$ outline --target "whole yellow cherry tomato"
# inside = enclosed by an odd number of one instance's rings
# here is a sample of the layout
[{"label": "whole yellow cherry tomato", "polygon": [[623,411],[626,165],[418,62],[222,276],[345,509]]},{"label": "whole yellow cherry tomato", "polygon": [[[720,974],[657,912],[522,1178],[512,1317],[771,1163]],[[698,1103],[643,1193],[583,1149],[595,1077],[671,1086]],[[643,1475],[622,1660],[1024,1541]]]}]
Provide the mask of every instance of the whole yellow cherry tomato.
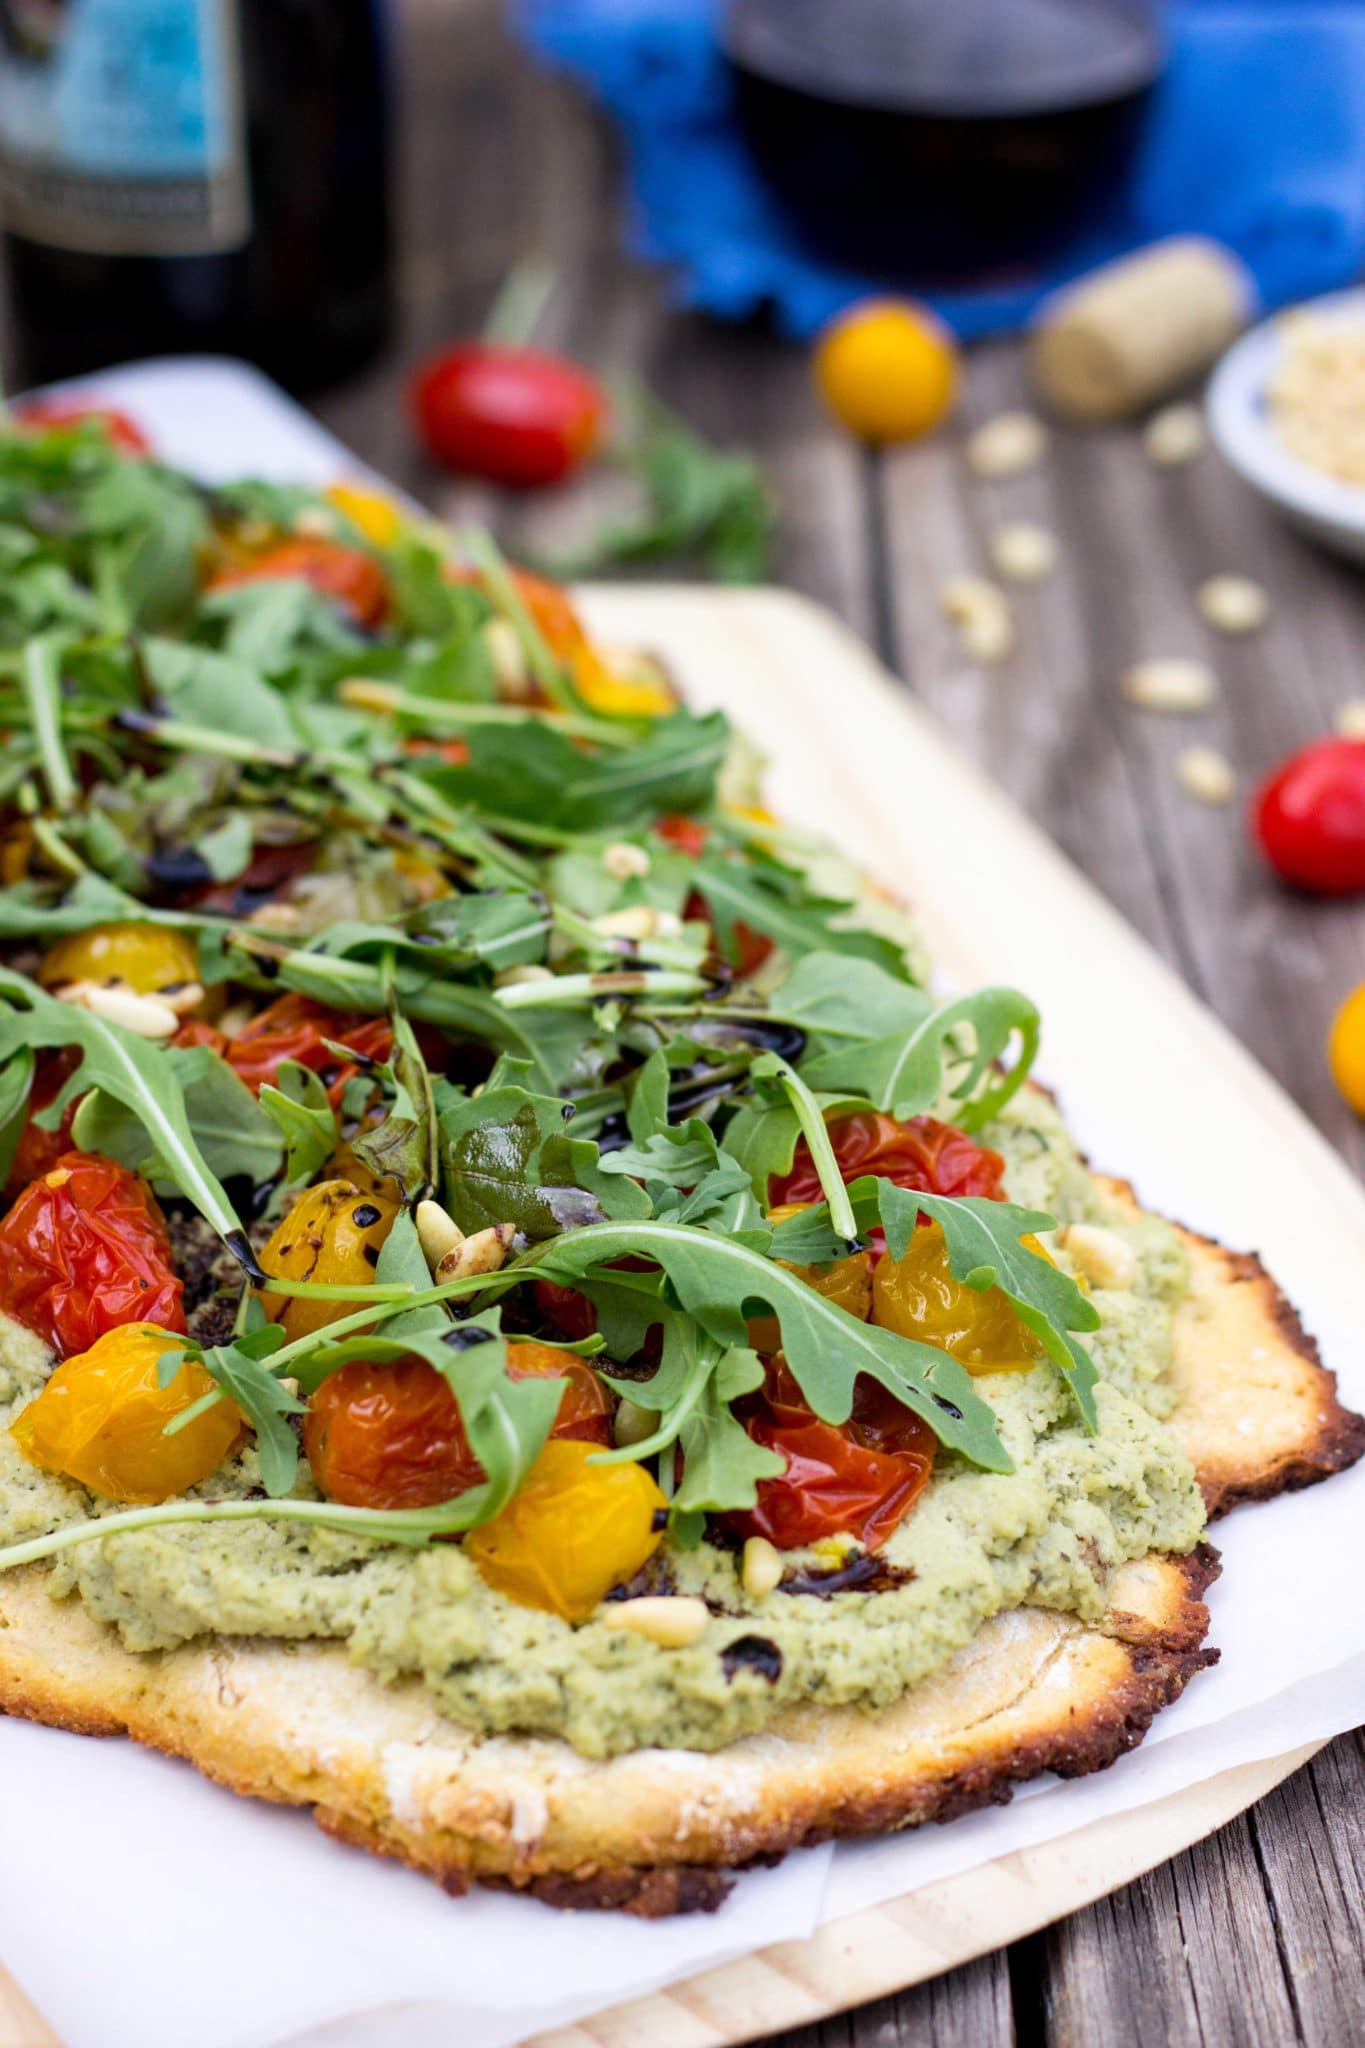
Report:
[{"label": "whole yellow cherry tomato", "polygon": [[601,1447],[576,1440],[552,1440],[545,1445],[520,1490],[496,1517],[469,1533],[464,1546],[486,1584],[520,1604],[553,1613],[572,1623],[586,1620],[608,1592],[638,1572],[660,1544],[667,1501],[644,1467],[634,1463],[606,1466],[589,1464]]},{"label": "whole yellow cherry tomato", "polygon": [[[285,1279],[350,1286],[373,1283],[379,1252],[394,1223],[398,1208],[394,1201],[360,1189],[348,1180],[330,1180],[305,1190],[273,1232],[260,1256],[266,1274]],[[260,1296],[268,1317],[280,1323],[289,1342],[308,1335],[357,1310],[356,1301],[285,1296],[266,1291]]]},{"label": "whole yellow cherry tomato", "polygon": [[958,370],[956,347],[949,332],[930,310],[910,301],[876,298],[859,302],[832,319],[817,340],[813,366],[817,388],[834,416],[860,439],[881,445],[924,436],[948,414],[956,397]]},{"label": "whole yellow cherry tomato", "polygon": [[[873,1294],[873,1262],[871,1253],[865,1251],[852,1254],[825,1267],[799,1266],[779,1261],[821,1295],[860,1320],[866,1321],[871,1313]],[[749,1343],[755,1350],[770,1354],[780,1349],[780,1328],[776,1317],[750,1318],[749,1325]],[[774,1226],[814,1205],[803,1202],[778,1205],[769,1211],[766,1220]]]},{"label": "whole yellow cherry tomato", "polygon": [[144,1324],[123,1324],[107,1332],[88,1350],[58,1366],[39,1395],[17,1416],[10,1431],[24,1457],[35,1466],[73,1478],[98,1495],[139,1504],[153,1504],[183,1492],[212,1473],[224,1459],[242,1427],[241,1413],[230,1400],[219,1401],[171,1437],[164,1434],[165,1425],[215,1387],[200,1363],[186,1357],[168,1387],[158,1385],[157,1366],[162,1353],[184,1347],[185,1337]]},{"label": "whole yellow cherry tomato", "polygon": [[151,923],[130,922],[97,925],[62,938],[45,954],[37,977],[46,988],[69,982],[118,980],[142,995],[197,981],[199,972],[196,946],[184,932]]},{"label": "whole yellow cherry tomato", "polygon": [[1328,1042],[1328,1059],[1333,1078],[1341,1094],[1356,1114],[1365,1117],[1365,984],[1361,984],[1347,997],[1338,1010],[1331,1026]]},{"label": "whole yellow cherry tomato", "polygon": [[888,1254],[879,1261],[873,1279],[873,1320],[878,1326],[946,1350],[973,1373],[1031,1370],[1046,1355],[1040,1342],[1022,1323],[1008,1297],[996,1287],[978,1292],[953,1278],[941,1225],[934,1223],[914,1230],[904,1257],[897,1262]]}]

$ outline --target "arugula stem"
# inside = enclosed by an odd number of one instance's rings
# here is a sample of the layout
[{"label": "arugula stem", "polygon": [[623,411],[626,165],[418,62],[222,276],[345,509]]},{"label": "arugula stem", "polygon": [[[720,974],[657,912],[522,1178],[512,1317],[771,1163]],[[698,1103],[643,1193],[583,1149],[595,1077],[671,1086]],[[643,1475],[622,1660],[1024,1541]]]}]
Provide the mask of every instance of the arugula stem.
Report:
[{"label": "arugula stem", "polygon": [[571,738],[579,738],[608,748],[629,749],[634,743],[634,734],[618,725],[560,709],[497,703],[471,703],[414,694],[386,681],[360,677],[344,682],[337,693],[342,702],[364,709],[420,720],[425,726],[461,732],[489,726],[522,727],[541,722]]},{"label": "arugula stem", "polygon": [[608,999],[657,992],[661,994],[698,994],[710,985],[700,975],[681,972],[648,973],[635,969],[558,976],[549,981],[517,984],[493,991],[493,1000],[506,1010],[571,1007]]},{"label": "arugula stem", "polygon": [[462,536],[465,552],[483,578],[490,598],[511,623],[534,677],[559,709],[572,713],[582,710],[564,666],[557,660],[518,591],[507,562],[489,535],[479,530],[471,530]]},{"label": "arugula stem", "polygon": [[50,636],[39,636],[29,641],[23,653],[22,674],[23,686],[53,808],[61,815],[73,808],[79,791],[63,745],[60,688],[60,643]]},{"label": "arugula stem", "polygon": [[850,1244],[857,1238],[858,1231],[851,1201],[835,1156],[823,1113],[813,1093],[787,1063],[771,1055],[754,1064],[758,1074],[766,1071],[776,1078],[788,1100],[807,1143],[830,1212],[831,1226],[836,1234]]}]

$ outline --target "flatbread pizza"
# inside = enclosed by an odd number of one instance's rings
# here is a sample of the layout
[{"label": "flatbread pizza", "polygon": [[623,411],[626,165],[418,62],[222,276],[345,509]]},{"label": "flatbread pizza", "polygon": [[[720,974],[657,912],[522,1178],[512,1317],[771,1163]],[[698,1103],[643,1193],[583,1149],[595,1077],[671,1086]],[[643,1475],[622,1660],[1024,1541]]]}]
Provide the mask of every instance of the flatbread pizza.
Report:
[{"label": "flatbread pizza", "polygon": [[1365,1445],[1293,1311],[1260,1265],[1143,1211],[1130,1189],[1091,1171],[1034,1071],[1045,1023],[1023,990],[937,994],[911,916],[762,801],[756,756],[720,713],[696,715],[657,663],[596,647],[559,589],[351,489],[327,499],[253,483],[214,490],[114,447],[96,419],[0,443],[6,756],[0,906],[0,1708],[88,1734],[130,1733],[248,1795],[309,1807],[329,1833],[426,1870],[452,1891],[492,1883],[559,1903],[658,1914],[714,1906],[738,1869],[807,1842],[953,1819],[1046,1769],[1073,1775],[1112,1763],[1206,1664],[1212,1517],[1341,1470]]}]

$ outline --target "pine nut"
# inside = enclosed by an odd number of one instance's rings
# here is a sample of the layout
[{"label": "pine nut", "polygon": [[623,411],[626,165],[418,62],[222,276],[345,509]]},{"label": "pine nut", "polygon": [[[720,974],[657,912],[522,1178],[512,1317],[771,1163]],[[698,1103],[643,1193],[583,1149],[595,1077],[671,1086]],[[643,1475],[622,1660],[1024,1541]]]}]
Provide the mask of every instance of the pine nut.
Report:
[{"label": "pine nut", "polygon": [[1339,708],[1335,720],[1335,729],[1341,736],[1352,739],[1365,739],[1365,697],[1346,700]]},{"label": "pine nut", "polygon": [[1219,805],[1230,802],[1236,794],[1237,784],[1235,772],[1225,757],[1212,747],[1198,746],[1187,749],[1178,756],[1175,766],[1177,780],[1188,794],[1205,803]]},{"label": "pine nut", "polygon": [[532,686],[532,678],[520,637],[509,619],[493,618],[484,626],[484,638],[499,696],[504,700],[519,701],[529,696]]},{"label": "pine nut", "polygon": [[1061,1242],[1078,1271],[1095,1286],[1114,1289],[1130,1289],[1138,1278],[1139,1264],[1137,1254],[1129,1242],[1112,1229],[1089,1224],[1072,1224],[1061,1233]]},{"label": "pine nut", "polygon": [[781,1554],[769,1540],[760,1536],[752,1536],[746,1540],[742,1554],[741,1581],[745,1594],[751,1598],[760,1598],[774,1591],[781,1582],[784,1568]]},{"label": "pine nut", "polygon": [[1197,603],[1204,618],[1215,630],[1232,635],[1252,633],[1260,629],[1268,618],[1270,608],[1268,594],[1255,580],[1240,575],[1224,574],[1206,580],[1197,591]]},{"label": "pine nut", "polygon": [[155,992],[157,999],[163,1002],[181,1018],[187,1017],[195,1011],[204,1000],[205,988],[195,980],[160,989]]},{"label": "pine nut", "polygon": [[296,905],[282,901],[271,901],[261,905],[249,914],[246,922],[255,929],[286,935],[296,933],[300,928],[302,921],[300,910]]},{"label": "pine nut", "polygon": [[621,882],[646,876],[651,870],[650,854],[643,848],[628,841],[611,842],[601,853],[601,865],[610,878]]},{"label": "pine nut", "polygon": [[1014,622],[1009,600],[999,586],[982,577],[964,576],[949,580],[940,590],[940,607],[960,628],[964,650],[972,660],[987,666],[1002,661],[1012,652],[1014,642]]},{"label": "pine nut", "polygon": [[1195,460],[1206,449],[1208,436],[1202,413],[1195,405],[1175,404],[1160,409],[1147,422],[1142,436],[1144,452],[1153,464],[1163,467],[1177,467]]},{"label": "pine nut", "polygon": [[973,471],[983,477],[999,478],[1021,473],[1036,466],[1047,454],[1050,438],[1048,429],[1036,415],[1020,410],[1001,413],[985,423],[969,436],[967,443],[967,460]]},{"label": "pine nut", "polygon": [[421,1247],[429,1267],[434,1272],[450,1254],[457,1253],[465,1241],[464,1233],[441,1204],[430,1198],[418,1203],[415,1212],[415,1222]]},{"label": "pine nut", "polygon": [[1214,703],[1218,694],[1217,679],[1212,669],[1203,661],[1181,656],[1143,661],[1130,668],[1123,677],[1123,692],[1129,701],[1143,709],[1181,715],[1186,715],[1206,710]]},{"label": "pine nut", "polygon": [[514,1227],[508,1223],[501,1223],[464,1237],[460,1243],[439,1260],[434,1276],[438,1283],[495,1272],[503,1265],[515,1234]]},{"label": "pine nut", "polygon": [[997,572],[1008,580],[1022,584],[1038,583],[1048,577],[1056,566],[1058,549],[1055,537],[1043,527],[1025,521],[1001,527],[990,541],[991,560]]},{"label": "pine nut", "polygon": [[704,1600],[688,1596],[646,1596],[607,1604],[600,1617],[608,1626],[630,1630],[665,1648],[686,1648],[696,1642],[708,1627],[711,1617]]},{"label": "pine nut", "polygon": [[180,1018],[170,1005],[154,996],[142,995],[122,984],[108,986],[89,981],[79,981],[65,985],[56,992],[60,999],[86,1009],[104,1021],[149,1041],[158,1041],[172,1037],[179,1028]]},{"label": "pine nut", "polygon": [[682,922],[676,913],[639,903],[607,913],[592,920],[593,929],[605,937],[617,937],[637,942],[646,940],[677,937],[682,931]]},{"label": "pine nut", "polygon": [[340,701],[349,707],[388,714],[394,710],[401,694],[396,686],[384,681],[366,677],[352,677],[343,680],[338,686],[337,695]]},{"label": "pine nut", "polygon": [[544,965],[533,963],[525,963],[511,966],[498,972],[493,979],[493,987],[497,989],[554,980],[553,971]]}]

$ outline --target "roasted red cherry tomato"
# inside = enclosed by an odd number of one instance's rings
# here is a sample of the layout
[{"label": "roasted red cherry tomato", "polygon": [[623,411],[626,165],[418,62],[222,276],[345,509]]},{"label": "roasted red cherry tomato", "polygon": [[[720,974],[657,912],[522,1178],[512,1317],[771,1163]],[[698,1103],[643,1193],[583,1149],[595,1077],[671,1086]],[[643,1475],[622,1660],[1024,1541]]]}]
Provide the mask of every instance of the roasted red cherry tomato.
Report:
[{"label": "roasted red cherry tomato", "polygon": [[[455,1396],[444,1378],[427,1362],[413,1357],[390,1367],[353,1362],[326,1378],[311,1399],[304,1425],[304,1445],[315,1479],[330,1499],[349,1505],[390,1509],[427,1506],[450,1500],[482,1481],[484,1474],[466,1439]],[[582,1359],[539,1343],[514,1341],[508,1345],[507,1366],[509,1377],[560,1376],[566,1383],[551,1435],[605,1446],[611,1442],[611,1399],[599,1380]]]},{"label": "roasted red cherry tomato", "polygon": [[[1000,1199],[1004,1162],[1000,1155],[979,1145],[956,1128],[925,1115],[899,1121],[883,1113],[864,1112],[831,1121],[828,1128],[840,1172],[847,1185],[866,1173],[881,1176],[904,1188],[945,1195]],[[769,1206],[818,1202],[824,1199],[813,1160],[803,1137],[798,1142],[790,1170],[769,1180]],[[879,1229],[869,1234],[869,1243],[879,1252],[884,1246],[884,1234]]]},{"label": "roasted red cherry tomato", "polygon": [[[350,1018],[295,992],[275,1000],[226,1044],[224,1056],[242,1079],[256,1092],[265,1083],[276,1084],[280,1064],[290,1060],[319,1073],[334,1108],[339,1108],[345,1085],[371,1061],[386,1061],[392,1050],[392,1030],[387,1018]],[[355,1062],[342,1062],[329,1048],[327,1041],[343,1045],[360,1056]]]},{"label": "roasted red cherry tomato", "polygon": [[43,430],[75,426],[93,421],[102,425],[113,447],[122,454],[145,457],[151,453],[152,444],[139,426],[126,412],[113,407],[89,406],[57,400],[27,402],[16,408],[16,417],[22,427]]},{"label": "roasted red cherry tomato", "polygon": [[842,1427],[826,1423],[812,1413],[785,1363],[770,1359],[764,1389],[745,1406],[744,1425],[753,1440],[783,1455],[787,1467],[781,1475],[758,1482],[756,1508],[725,1518],[737,1535],[762,1535],[781,1550],[797,1549],[836,1534],[851,1533],[870,1549],[879,1548],[899,1525],[927,1483],[933,1465],[935,1439],[929,1427],[878,1384],[862,1376],[857,1380],[853,1413]]},{"label": "roasted red cherry tomato", "polygon": [[1318,894],[1350,894],[1365,890],[1365,740],[1332,737],[1319,740],[1289,758],[1262,784],[1253,801],[1251,827],[1267,861],[1286,881]]},{"label": "roasted red cherry tomato", "polygon": [[387,579],[379,562],[367,552],[322,537],[300,536],[279,543],[248,562],[219,569],[206,586],[215,592],[259,581],[301,579],[351,614],[357,624],[367,627],[380,625],[388,613],[390,596]]},{"label": "roasted red cherry tomato", "polygon": [[36,1113],[50,1106],[61,1091],[76,1064],[76,1054],[64,1049],[40,1051],[36,1056],[34,1076],[27,1106],[27,1119],[17,1147],[6,1185],[7,1193],[17,1194],[31,1182],[52,1169],[72,1146],[71,1128],[77,1104],[69,1104],[56,1130],[46,1130],[36,1122]]},{"label": "roasted red cherry tomato", "polygon": [[411,384],[411,406],[423,442],[432,459],[450,469],[514,487],[531,488],[557,484],[582,464],[598,442],[607,413],[606,400],[598,383],[581,367],[553,355],[519,347],[473,342],[440,351],[419,368]]},{"label": "roasted red cherry tomato", "polygon": [[[694,859],[700,857],[707,843],[708,829],[703,822],[682,814],[666,814],[654,824],[654,833],[672,847]],[[774,942],[742,921],[734,925],[733,938],[735,957],[731,963],[741,978],[747,978],[757,972],[774,950]],[[689,895],[684,906],[684,918],[710,922],[710,913],[703,892],[694,889]]]},{"label": "roasted red cherry tomato", "polygon": [[183,1333],[182,1283],[172,1270],[167,1226],[154,1196],[138,1175],[106,1158],[69,1150],[44,1177],[32,1182],[0,1223],[0,1308],[40,1336],[65,1358],[88,1351],[104,1333],[125,1323],[140,1322]]}]

